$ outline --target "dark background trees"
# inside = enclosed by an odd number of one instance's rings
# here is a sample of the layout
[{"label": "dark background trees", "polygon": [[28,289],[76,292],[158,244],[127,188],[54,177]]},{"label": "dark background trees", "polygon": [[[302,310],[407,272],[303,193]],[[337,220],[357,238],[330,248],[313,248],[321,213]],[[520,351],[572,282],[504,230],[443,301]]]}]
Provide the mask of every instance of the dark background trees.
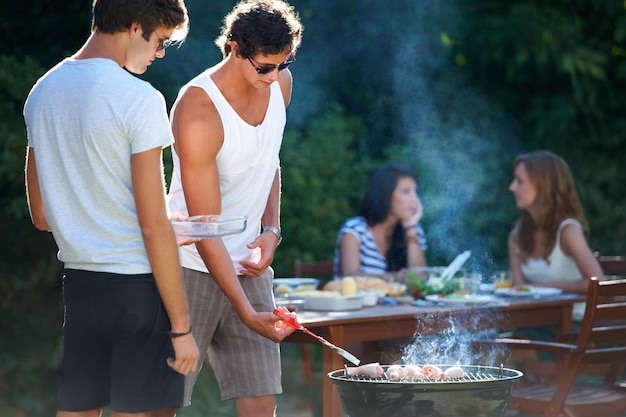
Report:
[{"label": "dark background trees", "polygon": [[[294,257],[310,260],[331,260],[338,227],[344,219],[355,213],[369,175],[379,163],[392,159],[407,162],[417,170],[425,212],[424,224],[429,240],[429,264],[447,264],[460,250],[473,249],[470,267],[486,271],[506,268],[506,236],[518,213],[507,188],[511,178],[511,162],[518,152],[545,148],[562,155],[570,164],[592,230],[590,246],[607,254],[626,253],[626,171],[622,166],[625,141],[626,15],[623,0],[532,0],[511,2],[506,0],[334,1],[298,0],[294,2],[305,24],[304,41],[293,69],[295,84],[282,153],[283,181],[282,224],[285,237],[274,264],[278,276],[290,276]],[[53,386],[48,379],[55,376],[58,359],[59,324],[62,317],[60,298],[60,268],[51,236],[35,231],[29,222],[23,187],[23,165],[26,140],[21,110],[29,88],[44,71],[77,49],[89,34],[90,0],[30,0],[19,2],[1,1],[0,8],[0,211],[2,216],[0,254],[0,415],[9,404],[30,416],[47,415],[54,406]],[[171,105],[182,83],[221,58],[213,42],[223,17],[235,1],[187,0],[192,25],[188,40],[142,76],[162,91]]]}]

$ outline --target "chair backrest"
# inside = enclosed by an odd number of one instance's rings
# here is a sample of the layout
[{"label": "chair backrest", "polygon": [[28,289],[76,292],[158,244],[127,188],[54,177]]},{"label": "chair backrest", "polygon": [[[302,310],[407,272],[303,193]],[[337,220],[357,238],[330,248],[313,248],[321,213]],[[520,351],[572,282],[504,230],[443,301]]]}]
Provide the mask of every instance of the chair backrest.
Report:
[{"label": "chair backrest", "polygon": [[621,275],[626,276],[626,256],[603,256],[598,252],[594,252],[594,255],[600,264],[602,270],[605,275]]},{"label": "chair backrest", "polygon": [[[589,410],[596,411],[602,408],[602,416],[623,416],[626,411],[626,395],[612,389],[621,376],[626,362],[626,279],[622,277],[608,280],[601,280],[595,277],[590,279],[587,295],[585,313],[580,329],[576,332],[569,332],[555,342],[512,339],[498,339],[497,342],[513,349],[548,351],[556,354],[553,378],[541,383],[514,388],[509,407],[522,411],[547,417],[589,415]],[[588,374],[594,370],[603,370],[604,378],[603,387],[579,387],[574,385],[579,376]],[[528,368],[530,376],[534,369]],[[546,367],[545,361],[541,369]]]},{"label": "chair backrest", "polygon": [[306,263],[299,260],[300,259],[294,259],[294,277],[314,277],[325,276],[332,277],[334,273],[334,262],[310,262]]},{"label": "chair backrest", "polygon": [[586,364],[595,363],[609,363],[613,361],[626,364],[626,279],[618,279],[602,281],[594,277],[590,281],[587,296],[585,314],[582,321],[577,342],[577,348],[584,353],[582,362]]}]

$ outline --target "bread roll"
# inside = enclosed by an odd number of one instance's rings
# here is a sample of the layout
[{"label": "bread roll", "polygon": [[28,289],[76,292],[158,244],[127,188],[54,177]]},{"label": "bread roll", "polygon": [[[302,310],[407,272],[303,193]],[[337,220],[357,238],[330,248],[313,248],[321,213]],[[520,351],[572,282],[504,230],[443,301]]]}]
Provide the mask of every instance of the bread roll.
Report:
[{"label": "bread roll", "polygon": [[[388,282],[379,277],[367,276],[355,276],[353,277],[345,277],[353,279],[356,283],[357,290],[377,290],[385,293],[385,295],[398,296],[402,294],[406,291],[406,287],[404,284],[396,282]],[[342,288],[344,279],[342,280],[334,280],[326,283],[323,289],[326,291],[342,291]]]}]

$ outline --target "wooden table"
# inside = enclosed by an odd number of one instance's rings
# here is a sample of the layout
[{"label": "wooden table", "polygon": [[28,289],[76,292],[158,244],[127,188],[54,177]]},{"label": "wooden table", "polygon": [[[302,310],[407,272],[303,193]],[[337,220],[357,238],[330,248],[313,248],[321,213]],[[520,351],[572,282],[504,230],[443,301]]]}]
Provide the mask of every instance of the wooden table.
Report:
[{"label": "wooden table", "polygon": [[[509,330],[529,326],[553,326],[557,335],[572,328],[572,311],[574,302],[584,301],[584,297],[566,296],[548,299],[508,299],[496,305],[476,305],[419,306],[407,305],[366,307],[358,310],[336,312],[328,311],[298,311],[298,319],[305,327],[340,347],[353,342],[369,342],[412,337],[414,334],[427,335],[437,334],[450,329],[453,322],[455,327],[470,331],[496,329]],[[331,381],[326,375],[333,370],[342,369],[344,365],[344,359],[329,348],[323,348],[322,404],[322,417],[341,417],[343,413],[338,393]],[[284,342],[317,343],[315,339],[301,332],[294,332]]]}]

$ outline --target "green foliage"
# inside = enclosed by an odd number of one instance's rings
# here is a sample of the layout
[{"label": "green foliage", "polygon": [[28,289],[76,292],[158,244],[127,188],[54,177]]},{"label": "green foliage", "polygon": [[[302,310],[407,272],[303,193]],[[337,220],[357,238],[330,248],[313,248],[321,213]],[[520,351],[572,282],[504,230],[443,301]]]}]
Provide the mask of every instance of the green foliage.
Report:
[{"label": "green foliage", "polygon": [[281,155],[283,197],[281,209],[281,223],[284,239],[276,254],[274,265],[276,276],[290,276],[293,272],[293,260],[299,258],[304,261],[332,261],[335,242],[340,225],[349,217],[355,215],[356,208],[365,189],[373,165],[367,157],[357,158],[353,148],[363,131],[363,124],[358,118],[350,117],[338,106],[330,106],[327,111],[315,119],[302,130],[290,130],[285,134]]},{"label": "green foliage", "polygon": [[467,58],[466,70],[475,84],[480,86],[492,99],[519,121],[525,148],[531,150],[543,148],[552,150],[564,157],[571,167],[592,231],[590,245],[604,253],[621,254],[626,250],[626,191],[622,185],[626,182],[626,174],[619,158],[615,158],[626,143],[623,133],[626,121],[623,116],[624,96],[621,92],[626,81],[626,62],[623,45],[626,34],[626,12],[623,2],[609,0],[536,2],[489,2],[477,0],[464,3],[459,10],[463,17],[450,31],[454,44],[453,51]]},{"label": "green foliage", "polygon": [[3,12],[0,16],[0,38],[8,41],[0,43],[0,55],[12,55],[16,57],[35,57],[46,70],[63,58],[70,55],[77,50],[90,33],[91,7],[92,1],[80,0],[37,0],[11,1],[7,0],[0,3],[0,8]]},{"label": "green foliage", "polygon": [[[430,265],[446,265],[460,251],[471,248],[473,255],[467,268],[506,269],[506,236],[518,214],[508,190],[513,158],[521,151],[547,148],[563,156],[572,169],[591,228],[590,246],[606,254],[624,254],[626,247],[626,172],[620,163],[625,143],[626,71],[626,12],[623,0],[537,0],[378,1],[340,2],[304,0],[296,4],[305,24],[304,41],[293,70],[295,82],[288,126],[281,155],[283,187],[282,210],[283,243],[277,250],[274,266],[277,276],[291,276],[294,259],[332,261],[338,228],[347,217],[354,216],[372,170],[386,160],[402,161],[416,168],[425,214],[423,221],[429,243],[428,258]],[[0,34],[13,42],[0,44],[0,210],[2,214],[0,252],[0,398],[0,415],[7,404],[32,417],[52,414],[62,312],[59,285],[60,266],[55,257],[56,248],[50,235],[37,231],[31,226],[25,202],[23,173],[26,139],[21,111],[29,87],[48,68],[77,49],[89,33],[89,3],[81,0],[29,0],[25,3],[5,2],[0,20]],[[192,23],[190,37],[180,49],[170,51],[144,75],[172,102],[180,85],[220,58],[214,42],[222,16],[232,7],[233,1],[187,1]],[[206,403],[211,410],[220,406]]]},{"label": "green foliage", "polygon": [[[0,150],[0,214],[5,221],[0,222],[0,232],[5,237],[0,243],[0,252],[5,255],[0,261],[0,288],[2,288],[2,279],[5,274],[28,271],[50,261],[49,255],[42,255],[42,247],[49,251],[50,245],[46,235],[35,230],[30,221],[26,202],[24,180],[24,165],[27,142],[22,110],[25,99],[31,87],[44,71],[34,59],[27,57],[21,61],[12,56],[0,55],[0,112],[4,115],[0,121],[0,136],[2,143]],[[32,280],[32,285],[37,286],[38,278]],[[26,286],[23,281],[17,285]]]},{"label": "green foliage", "polygon": [[33,58],[19,60],[13,56],[0,55],[0,111],[3,116],[0,120],[0,136],[2,143],[0,150],[0,214],[4,220],[0,224],[0,234],[3,238],[0,242],[0,332],[3,336],[0,340],[0,410],[3,402],[16,405],[34,415],[51,415],[55,408],[55,396],[49,381],[56,379],[56,367],[58,363],[58,346],[62,313],[58,283],[60,273],[59,264],[55,257],[55,245],[50,235],[36,230],[31,224],[26,203],[24,183],[24,159],[27,141],[22,113],[23,102],[31,86],[44,71]]},{"label": "green foliage", "polygon": [[43,71],[34,59],[28,57],[21,62],[12,56],[0,55],[0,112],[4,115],[0,120],[0,136],[2,140],[2,147],[0,153],[0,212],[3,216],[16,220],[22,219],[28,215],[25,204],[24,187],[24,159],[26,147],[26,137],[24,123],[22,116],[22,108],[27,94],[35,80],[41,75]]}]

